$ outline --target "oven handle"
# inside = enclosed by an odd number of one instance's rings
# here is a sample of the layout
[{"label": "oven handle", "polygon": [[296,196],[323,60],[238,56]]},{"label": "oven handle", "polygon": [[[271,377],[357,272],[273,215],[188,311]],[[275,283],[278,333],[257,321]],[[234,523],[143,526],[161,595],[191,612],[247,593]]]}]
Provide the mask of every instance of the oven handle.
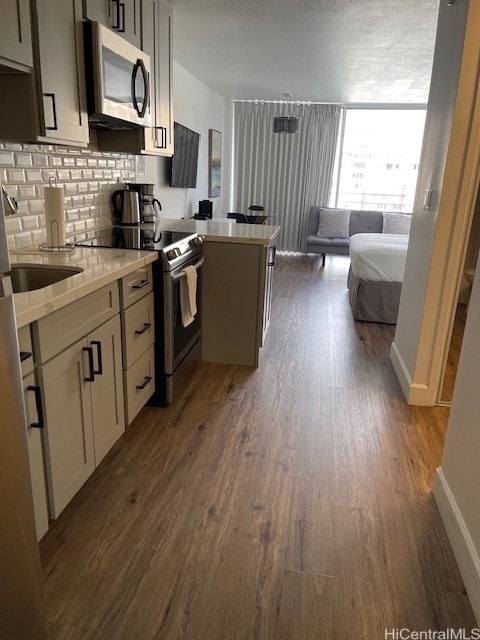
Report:
[{"label": "oven handle", "polygon": [[[175,283],[182,279],[185,275],[184,271],[181,271],[177,274],[175,274],[171,276],[171,280],[174,284]],[[202,257],[198,262],[193,265],[197,271],[203,264],[204,262],[204,257]]]}]

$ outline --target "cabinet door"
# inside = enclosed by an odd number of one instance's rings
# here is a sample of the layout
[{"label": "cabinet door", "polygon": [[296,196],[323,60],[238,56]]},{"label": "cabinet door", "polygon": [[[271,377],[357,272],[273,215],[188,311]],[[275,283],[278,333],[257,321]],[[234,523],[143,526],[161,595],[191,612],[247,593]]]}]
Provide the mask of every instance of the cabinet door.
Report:
[{"label": "cabinet door", "polygon": [[143,4],[142,17],[142,49],[150,56],[152,64],[151,100],[153,120],[153,126],[146,132],[145,151],[152,151],[159,155],[171,156],[173,152],[173,109],[172,104],[173,98],[172,77],[173,49],[172,32],[173,28],[172,17],[172,9],[162,0],[145,0]]},{"label": "cabinet door", "polygon": [[81,0],[36,0],[38,26],[37,41],[40,72],[40,84],[39,91],[41,122],[41,135],[40,140],[66,142],[86,146],[89,138],[84,79],[84,65]]},{"label": "cabinet door", "polygon": [[120,319],[118,315],[90,334],[88,338],[89,347],[93,349],[94,364],[96,373],[95,380],[91,386],[93,428],[95,457],[95,462],[97,466],[125,430],[123,390],[122,361],[122,355],[120,331]]},{"label": "cabinet door", "polygon": [[48,509],[46,487],[44,457],[43,450],[41,422],[42,416],[38,416],[35,394],[39,392],[34,389],[40,389],[35,384],[34,375],[31,373],[23,379],[24,396],[25,402],[27,425],[27,437],[31,479],[37,537],[39,541],[48,530]]},{"label": "cabinet door", "polygon": [[141,8],[140,0],[84,0],[84,17],[90,20],[98,22],[110,28],[134,45],[140,48],[141,36],[140,38]]},{"label": "cabinet door", "polygon": [[156,65],[158,68],[158,76],[160,100],[160,105],[161,137],[159,146],[163,149],[165,155],[173,155],[174,150],[173,145],[173,17],[172,8],[162,0],[159,4],[158,31],[159,48],[156,61]]},{"label": "cabinet door", "polygon": [[13,63],[13,65],[24,65],[30,67],[33,65],[30,12],[30,4],[29,0],[2,0],[1,7],[0,34],[0,65],[4,61],[7,65]]},{"label": "cabinet door", "polygon": [[87,345],[86,338],[76,343],[38,369],[43,395],[45,426],[43,430],[51,517],[56,518],[85,482],[93,471],[95,466],[90,386],[94,383],[84,380],[91,374],[87,354],[84,350]]}]

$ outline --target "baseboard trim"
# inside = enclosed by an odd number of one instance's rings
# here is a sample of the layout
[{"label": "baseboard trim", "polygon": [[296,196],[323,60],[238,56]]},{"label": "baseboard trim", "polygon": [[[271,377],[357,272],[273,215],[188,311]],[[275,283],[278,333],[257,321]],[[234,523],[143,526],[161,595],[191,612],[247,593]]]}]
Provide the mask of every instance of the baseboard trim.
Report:
[{"label": "baseboard trim", "polygon": [[480,626],[480,559],[455,498],[440,467],[437,472],[433,488],[433,494],[457,562],[477,622]]},{"label": "baseboard trim", "polygon": [[390,355],[390,359],[403,393],[405,399],[409,405],[422,406],[433,406],[434,402],[430,397],[430,391],[428,386],[421,384],[413,383],[411,379],[410,374],[394,340],[391,346]]},{"label": "baseboard trim", "polygon": [[390,359],[405,398],[408,403],[408,399],[410,391],[411,379],[408,370],[402,357],[400,353],[397,348],[395,341],[393,341],[391,346],[390,353]]}]

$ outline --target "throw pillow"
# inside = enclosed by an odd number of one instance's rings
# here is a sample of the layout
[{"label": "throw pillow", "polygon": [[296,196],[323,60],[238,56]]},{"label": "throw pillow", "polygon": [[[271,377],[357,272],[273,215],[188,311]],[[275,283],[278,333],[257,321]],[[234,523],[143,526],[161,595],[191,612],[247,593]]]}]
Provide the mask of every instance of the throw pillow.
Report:
[{"label": "throw pillow", "polygon": [[388,234],[403,234],[408,235],[410,231],[411,220],[412,216],[408,214],[389,212],[383,212],[383,233]]},{"label": "throw pillow", "polygon": [[328,208],[326,207],[319,207],[319,224],[317,234],[319,237],[330,238],[349,238],[350,210]]}]

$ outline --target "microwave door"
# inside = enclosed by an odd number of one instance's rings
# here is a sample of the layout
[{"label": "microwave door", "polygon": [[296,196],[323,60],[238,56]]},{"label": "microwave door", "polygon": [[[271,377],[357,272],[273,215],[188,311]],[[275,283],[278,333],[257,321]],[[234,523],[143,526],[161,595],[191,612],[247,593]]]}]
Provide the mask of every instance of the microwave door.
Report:
[{"label": "microwave door", "polygon": [[134,101],[132,93],[132,66],[129,61],[113,52],[106,47],[102,47],[103,73],[103,96],[104,100],[112,102],[116,104],[130,108],[134,108]]},{"label": "microwave door", "polygon": [[151,112],[149,106],[149,91],[150,57],[99,23],[90,23],[89,28],[92,36],[94,77],[96,101],[95,111],[98,116],[108,119],[114,124],[118,121],[118,125],[145,127],[151,125]]}]

